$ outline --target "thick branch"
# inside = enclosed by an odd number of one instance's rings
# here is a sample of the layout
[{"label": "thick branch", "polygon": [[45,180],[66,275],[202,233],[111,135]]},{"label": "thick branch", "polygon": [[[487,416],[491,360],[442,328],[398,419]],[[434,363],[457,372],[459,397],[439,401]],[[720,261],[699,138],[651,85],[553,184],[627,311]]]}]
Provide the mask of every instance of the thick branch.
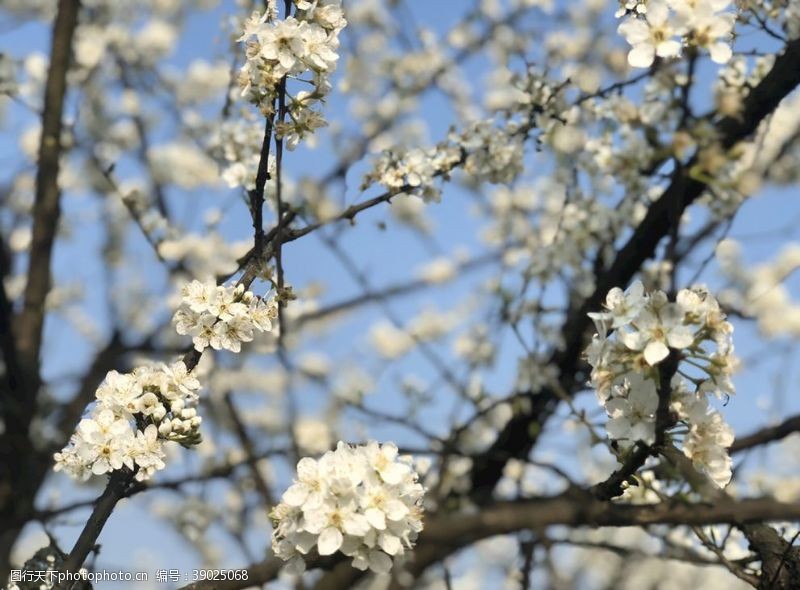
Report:
[{"label": "thick branch", "polygon": [[775,426],[767,427],[735,440],[730,449],[731,453],[739,452],[780,440],[796,432],[800,432],[800,415],[789,418]]},{"label": "thick branch", "polygon": [[[552,354],[551,363],[558,367],[564,389],[571,392],[582,386],[580,371],[580,360],[587,332],[591,325],[587,313],[599,309],[608,291],[613,287],[627,285],[647,260],[653,256],[660,242],[680,220],[684,211],[706,190],[706,184],[689,176],[688,172],[696,162],[696,157],[675,170],[670,184],[659,199],[650,206],[645,217],[619,251],[612,265],[597,276],[594,293],[571,308],[563,328],[564,347]],[[550,390],[544,390],[531,398],[530,411],[516,416],[503,428],[484,459],[475,461],[472,473],[472,488],[476,499],[480,501],[488,500],[494,487],[501,476],[506,461],[499,458],[498,451],[503,451],[510,457],[525,457],[533,447],[537,436],[546,420],[558,404],[560,397]],[[800,84],[800,39],[787,44],[786,52],[776,58],[773,68],[745,99],[742,115],[736,118],[725,118],[717,125],[721,146],[728,148],[749,137],[782,100]]]},{"label": "thick branch", "polygon": [[[554,525],[601,527],[646,526],[660,524],[680,525],[741,524],[800,518],[800,505],[780,503],[771,498],[748,499],[716,504],[683,504],[666,502],[654,505],[631,505],[615,504],[599,500],[584,490],[573,490],[558,495],[515,502],[502,502],[486,507],[476,514],[450,514],[429,519],[417,545],[411,554],[410,568],[412,575],[418,575],[428,566],[479,540],[493,536],[526,530],[539,531]],[[269,582],[275,578],[283,562],[273,557],[247,567],[249,578],[245,581],[201,582],[185,586],[180,590],[235,590]],[[353,568],[345,557],[345,562],[321,579],[317,588],[342,589],[350,588],[363,573]],[[309,566],[321,566],[313,559]]]},{"label": "thick branch", "polygon": [[[46,80],[33,212],[32,238],[23,308],[15,323],[16,346],[13,352],[4,345],[4,352],[12,363],[7,369],[11,378],[9,391],[0,396],[0,416],[7,428],[0,438],[0,523],[15,522],[32,508],[34,493],[38,489],[37,462],[31,459],[32,449],[27,434],[36,410],[36,397],[40,384],[40,353],[45,312],[45,300],[50,287],[51,256],[60,213],[60,193],[58,185],[59,161],[62,150],[62,121],[67,84],[66,79],[80,4],[79,0],[60,0],[53,28],[50,65]],[[0,580],[8,576],[8,555],[19,531],[15,526],[4,526],[0,536]],[[10,302],[4,301],[1,312],[5,317],[10,311]],[[4,340],[10,337],[9,325],[3,328]]]},{"label": "thick branch", "polygon": [[[119,500],[125,497],[127,490],[133,479],[133,473],[126,469],[113,472],[103,493],[98,499],[94,509],[69,555],[60,569],[65,572],[75,572],[80,568],[88,555],[95,547],[96,541],[105,524]],[[69,586],[69,582],[56,586],[54,590],[66,590]]]},{"label": "thick branch", "polygon": [[761,559],[761,570],[759,590],[797,590],[800,586],[800,548],[795,547],[784,539],[771,527],[765,524],[747,524],[741,527],[749,542],[751,547]]},{"label": "thick branch", "polygon": [[[38,386],[39,359],[45,311],[45,299],[50,288],[51,256],[60,214],[60,193],[58,181],[62,148],[62,121],[67,84],[66,80],[71,52],[71,47],[80,5],[79,0],[60,0],[54,26],[49,69],[46,82],[34,201],[32,238],[23,308],[18,321],[18,350],[25,369],[29,374],[31,392]],[[30,395],[26,405],[32,407],[34,395]]]}]

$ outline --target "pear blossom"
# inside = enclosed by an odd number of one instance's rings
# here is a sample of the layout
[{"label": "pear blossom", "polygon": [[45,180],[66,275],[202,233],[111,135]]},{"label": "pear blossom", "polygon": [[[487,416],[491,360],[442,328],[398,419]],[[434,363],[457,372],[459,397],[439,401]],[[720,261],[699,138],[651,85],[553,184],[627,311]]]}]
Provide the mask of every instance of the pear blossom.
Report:
[{"label": "pear blossom", "polygon": [[732,55],[730,40],[735,22],[735,14],[728,12],[718,13],[731,3],[723,0],[706,0],[694,2],[676,2],[674,6],[678,17],[678,21],[683,23],[686,29],[690,31],[689,36],[689,44],[708,50],[710,58],[716,63],[725,64],[731,59]]},{"label": "pear blossom", "polygon": [[290,506],[299,507],[304,505],[312,507],[322,504],[323,499],[323,488],[324,482],[321,478],[316,460],[306,457],[298,461],[297,470],[297,479],[294,484],[287,489],[283,496],[283,501]]},{"label": "pear blossom", "polygon": [[628,61],[631,66],[643,68],[651,66],[656,56],[664,58],[675,57],[679,55],[681,50],[681,43],[674,37],[684,35],[685,28],[671,21],[669,8],[666,3],[656,0],[647,4],[646,19],[630,17],[618,27],[618,32],[625,37],[632,48],[628,54]]},{"label": "pear blossom", "polygon": [[631,46],[628,56],[628,63],[633,67],[646,68],[652,65],[656,57],[667,58],[679,56],[684,47],[693,47],[707,50],[712,61],[721,64],[727,63],[732,58],[732,50],[730,44],[736,14],[726,11],[730,4],[730,0],[656,0],[646,4],[645,10],[636,10],[618,27],[618,31]]},{"label": "pear blossom", "polygon": [[177,333],[184,335],[191,335],[195,350],[202,351],[209,346],[217,350],[227,350],[240,353],[242,342],[249,342],[253,340],[255,331],[263,332],[272,330],[271,320],[277,317],[277,304],[275,298],[264,299],[257,297],[251,292],[238,287],[228,287],[197,281],[193,281],[183,288],[183,302],[172,317]]},{"label": "pear blossom", "polygon": [[626,381],[627,396],[616,396],[605,404],[605,408],[610,418],[606,426],[610,438],[619,440],[640,441],[650,444],[654,441],[656,413],[659,401],[656,385],[652,380],[647,380],[632,374]]},{"label": "pear blossom", "polygon": [[669,305],[657,310],[645,311],[637,316],[633,331],[622,330],[619,337],[623,344],[634,351],[642,351],[646,362],[652,366],[664,360],[669,355],[669,348],[680,349],[690,346],[694,340],[694,335],[689,327],[682,325],[683,316],[675,306]]},{"label": "pear blossom", "polygon": [[[296,13],[283,19],[269,18],[269,8],[261,15],[255,13],[245,22],[243,34],[237,40],[246,43],[246,61],[239,72],[239,84],[242,96],[255,105],[265,114],[273,114],[279,86],[286,76],[309,82],[313,87],[313,91],[291,92],[287,84],[283,86],[291,117],[284,121],[277,121],[275,131],[278,138],[285,139],[288,149],[294,149],[302,138],[327,124],[320,112],[313,109],[322,102],[331,89],[329,77],[335,70],[338,59],[339,33],[346,25],[340,1],[323,3],[303,3]],[[242,184],[241,176],[248,177],[245,165],[237,162],[223,172],[228,184]]]},{"label": "pear blossom", "polygon": [[392,559],[412,546],[422,527],[421,501],[424,491],[412,466],[410,458],[399,457],[396,445],[371,442],[366,445],[353,447],[340,442],[335,450],[326,452],[318,461],[308,457],[301,459],[297,466],[297,478],[283,495],[282,500],[271,513],[274,524],[272,547],[277,556],[291,562],[293,571],[303,571],[302,557],[315,547],[319,555],[330,555],[339,552],[353,558],[353,566],[360,569],[370,569],[377,573],[387,573],[392,568]]},{"label": "pear blossom", "polygon": [[[680,290],[672,303],[661,290],[645,294],[641,283],[635,283],[626,293],[615,287],[607,296],[605,312],[590,312],[599,329],[585,353],[592,370],[591,382],[609,419],[605,426],[609,437],[627,448],[635,442],[650,444],[655,442],[660,396],[669,395],[670,417],[677,419],[677,424],[667,423],[666,439],[679,445],[698,470],[703,471],[721,488],[729,482],[731,462],[728,449],[733,442],[733,433],[719,412],[708,406],[708,394],[718,397],[734,393],[731,375],[737,365],[731,341],[732,327],[726,320],[716,299],[703,286]],[[669,378],[670,392],[661,392],[663,361],[672,349],[676,354],[678,368]],[[684,429],[685,435],[674,434],[676,426]],[[710,343],[716,350],[705,350],[704,343]],[[699,375],[688,378],[687,370]],[[682,369],[684,362],[692,368]],[[614,332],[609,334],[608,327],[614,327]]]},{"label": "pear blossom", "polygon": [[632,319],[638,315],[646,302],[644,295],[644,287],[641,281],[635,281],[626,293],[618,287],[612,288],[607,295],[605,305],[607,312],[590,312],[588,316],[595,320],[605,321],[610,320],[610,328],[615,329],[619,327],[630,323]]},{"label": "pear blossom", "polygon": [[142,366],[125,375],[111,370],[96,391],[96,404],[87,418],[82,419],[66,447],[55,455],[55,471],[64,471],[77,479],[86,480],[92,475],[101,475],[125,468],[135,472],[135,478],[140,481],[148,479],[157,471],[165,468],[163,445],[165,441],[174,441],[186,446],[197,444],[200,440],[199,427],[202,421],[194,408],[198,400],[197,391],[200,387],[199,381],[191,375],[182,360],[168,365]]}]

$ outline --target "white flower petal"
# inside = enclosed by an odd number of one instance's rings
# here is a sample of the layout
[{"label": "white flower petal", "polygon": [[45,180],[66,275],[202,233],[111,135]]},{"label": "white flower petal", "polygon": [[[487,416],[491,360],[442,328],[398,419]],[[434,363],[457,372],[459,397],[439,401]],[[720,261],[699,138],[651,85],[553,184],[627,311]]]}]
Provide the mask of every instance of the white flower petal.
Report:
[{"label": "white flower petal", "polygon": [[365,515],[370,525],[376,529],[380,530],[384,530],[386,527],[386,522],[384,513],[376,508],[370,508],[365,511]]},{"label": "white flower petal", "polygon": [[655,56],[655,48],[651,45],[642,43],[634,46],[628,54],[627,58],[630,66],[640,68],[648,68],[653,64]]},{"label": "white flower petal", "polygon": [[383,552],[372,550],[369,555],[369,566],[372,571],[379,574],[386,574],[390,572],[392,567],[392,559]]},{"label": "white flower petal", "polygon": [[343,534],[336,528],[332,527],[328,527],[321,532],[317,544],[319,554],[323,556],[333,554],[341,547],[343,540]]},{"label": "white flower petal", "polygon": [[732,50],[729,44],[722,42],[718,42],[709,46],[709,53],[713,62],[720,64],[725,64],[732,58]]},{"label": "white flower petal", "polygon": [[309,488],[305,485],[301,483],[296,483],[289,487],[283,495],[282,500],[290,506],[298,507],[303,505],[308,496]]},{"label": "white flower petal", "polygon": [[669,331],[667,335],[667,340],[670,347],[680,349],[688,347],[694,342],[694,335],[691,329],[687,326],[677,326]]},{"label": "white flower petal", "polygon": [[342,525],[344,530],[348,535],[359,536],[363,536],[370,529],[370,524],[365,516],[357,513],[353,513],[344,519]]},{"label": "white flower petal", "polygon": [[644,353],[644,357],[647,363],[652,367],[667,357],[669,353],[667,346],[662,341],[651,341],[645,348]]},{"label": "white flower petal", "polygon": [[393,499],[386,502],[385,508],[384,510],[386,515],[391,521],[396,521],[400,520],[410,513],[408,507],[400,500]]},{"label": "white flower petal", "polygon": [[402,551],[402,547],[400,539],[396,536],[385,533],[380,535],[379,544],[382,550],[389,555],[396,555]]}]

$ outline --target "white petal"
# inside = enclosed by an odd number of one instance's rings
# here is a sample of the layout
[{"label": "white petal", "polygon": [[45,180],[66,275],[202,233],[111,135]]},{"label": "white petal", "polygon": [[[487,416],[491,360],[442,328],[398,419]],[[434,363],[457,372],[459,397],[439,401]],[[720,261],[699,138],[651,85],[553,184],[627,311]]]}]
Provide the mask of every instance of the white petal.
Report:
[{"label": "white petal", "polygon": [[369,566],[372,571],[379,574],[385,574],[392,570],[392,561],[390,557],[381,551],[371,551],[369,555]]},{"label": "white petal", "polygon": [[606,411],[611,418],[617,418],[629,414],[631,410],[630,404],[627,399],[616,397],[614,397],[605,404]]},{"label": "white petal", "polygon": [[651,443],[654,441],[655,429],[655,422],[639,422],[632,427],[630,434],[630,439],[641,441],[647,443]]},{"label": "white petal", "polygon": [[399,538],[393,535],[383,533],[380,537],[379,544],[382,550],[386,553],[390,555],[395,555],[402,551],[402,546]]},{"label": "white petal", "polygon": [[405,517],[409,511],[407,506],[401,500],[390,500],[386,502],[385,509],[385,513],[390,520],[396,521]]},{"label": "white petal", "polygon": [[615,439],[619,439],[628,438],[630,435],[630,421],[624,417],[617,418],[613,418],[608,421],[606,425],[606,429],[610,438]]},{"label": "white petal", "polygon": [[385,516],[383,512],[375,508],[371,508],[366,510],[365,514],[366,518],[371,526],[379,530],[384,530],[386,527]]},{"label": "white petal", "polygon": [[711,59],[716,63],[723,64],[727,63],[732,58],[732,49],[727,43],[721,42],[717,42],[708,47]]},{"label": "white petal", "polygon": [[688,326],[677,326],[669,331],[667,335],[668,345],[674,348],[685,348],[691,345],[694,340],[694,334]]},{"label": "white petal", "polygon": [[641,350],[645,347],[647,340],[646,335],[640,331],[628,332],[622,331],[618,333],[619,340],[628,348],[635,351]]},{"label": "white petal", "polygon": [[313,548],[317,541],[317,536],[311,533],[305,532],[298,532],[291,537],[296,550],[303,554],[306,554]]},{"label": "white petal", "polygon": [[399,463],[391,463],[379,472],[383,481],[390,485],[398,484],[402,481],[409,469],[407,465]]},{"label": "white petal", "polygon": [[101,460],[97,460],[92,466],[92,473],[96,475],[101,475],[109,471],[110,471],[110,467],[107,461]]},{"label": "white petal", "polygon": [[297,470],[298,478],[302,481],[312,481],[316,479],[318,473],[317,462],[313,459],[307,457],[300,460],[297,465]]},{"label": "white petal", "polygon": [[304,511],[302,528],[307,531],[316,534],[323,530],[326,526],[328,519],[326,514],[318,510],[311,511],[305,512]]},{"label": "white petal", "polygon": [[634,46],[628,54],[628,63],[633,67],[642,68],[646,68],[651,66],[654,60],[655,54],[655,48],[651,45],[642,43]]},{"label": "white petal", "polygon": [[282,500],[290,506],[299,507],[304,503],[308,495],[309,489],[307,486],[301,483],[296,483],[289,487],[283,495]]},{"label": "white petal", "polygon": [[631,391],[629,398],[629,402],[639,408],[641,413],[646,414],[653,414],[657,410],[659,398],[656,390],[652,387],[647,387],[645,388],[638,388]]},{"label": "white petal", "polygon": [[363,536],[370,529],[370,524],[364,515],[353,513],[342,522],[344,530],[348,535],[359,536]]},{"label": "white petal", "polygon": [[329,527],[322,531],[319,537],[317,545],[319,554],[322,555],[330,555],[337,551],[341,547],[343,540],[343,535],[337,528]]},{"label": "white petal", "polygon": [[642,20],[634,18],[630,18],[618,26],[618,33],[624,36],[631,45],[636,45],[648,41],[650,38],[650,27]]},{"label": "white petal", "polygon": [[647,8],[647,22],[653,25],[661,25],[668,21],[669,17],[669,9],[665,3],[657,2],[649,2]]},{"label": "white petal", "polygon": [[669,355],[669,351],[666,345],[660,341],[651,341],[645,348],[644,353],[644,357],[647,363],[651,366],[653,366],[661,361]]},{"label": "white petal", "polygon": [[657,55],[661,57],[675,57],[679,55],[681,50],[681,45],[678,41],[674,40],[668,40],[658,44],[656,51]]}]

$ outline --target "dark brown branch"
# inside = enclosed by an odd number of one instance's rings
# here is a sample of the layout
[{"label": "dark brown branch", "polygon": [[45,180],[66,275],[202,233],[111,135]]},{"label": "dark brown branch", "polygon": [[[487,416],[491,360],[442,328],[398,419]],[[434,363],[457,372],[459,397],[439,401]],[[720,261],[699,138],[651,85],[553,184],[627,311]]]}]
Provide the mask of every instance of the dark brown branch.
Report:
[{"label": "dark brown branch", "polygon": [[733,444],[730,448],[730,453],[735,453],[780,440],[796,432],[800,432],[800,415],[789,418],[776,426],[766,427],[741,438],[735,440]]},{"label": "dark brown branch", "polygon": [[264,243],[263,213],[265,186],[269,178],[268,166],[271,138],[272,140],[273,120],[272,116],[268,116],[265,123],[265,127],[261,150],[260,158],[255,181],[255,188],[249,192],[250,204],[254,230],[254,248],[257,253],[263,249]]},{"label": "dark brown branch", "polygon": [[[75,572],[80,568],[88,555],[94,549],[98,536],[119,500],[124,497],[133,480],[134,473],[126,469],[122,469],[111,473],[108,483],[104,491],[97,501],[95,508],[67,558],[59,570],[63,572]],[[55,586],[55,590],[67,590],[69,583],[65,583]]]},{"label": "dark brown branch", "polygon": [[[598,500],[586,491],[572,490],[558,495],[515,502],[501,502],[484,508],[476,514],[451,514],[431,518],[422,532],[417,546],[410,555],[409,569],[413,575],[418,575],[427,567],[464,547],[484,538],[526,530],[540,531],[554,525],[603,527],[647,526],[659,524],[682,525],[741,524],[800,518],[800,505],[780,503],[771,498],[746,499],[725,503],[703,504],[679,504],[667,502],[654,505],[624,505]],[[249,578],[245,581],[232,580],[191,584],[179,590],[234,590],[268,582],[276,577],[283,562],[274,557],[269,557],[247,568]],[[319,581],[317,589],[349,589],[364,574],[351,566],[348,559],[340,557],[341,563]],[[312,559],[309,567],[320,567],[320,563]],[[322,565],[330,566],[330,560]]]},{"label": "dark brown branch", "polygon": [[[53,28],[49,68],[45,85],[41,136],[35,185],[32,237],[23,307],[15,323],[16,346],[11,367],[16,374],[13,386],[0,397],[0,410],[6,429],[0,439],[0,523],[16,522],[31,509],[40,478],[28,436],[29,427],[36,411],[38,390],[40,386],[40,354],[45,314],[45,301],[51,285],[51,257],[60,215],[59,162],[62,151],[62,123],[71,50],[80,4],[79,0],[60,0]],[[0,579],[6,579],[9,567],[8,556],[19,529],[13,526],[4,526],[0,536]]]},{"label": "dark brown branch", "polygon": [[49,69],[46,82],[34,200],[32,239],[23,307],[17,325],[18,334],[17,341],[20,358],[28,374],[30,394],[25,403],[26,409],[31,409],[35,401],[35,390],[38,385],[39,360],[45,311],[45,299],[51,287],[51,256],[60,214],[60,192],[58,181],[62,148],[62,121],[67,84],[66,80],[71,54],[71,48],[80,4],[79,0],[60,0],[54,26]]},{"label": "dark brown branch", "polygon": [[592,488],[594,495],[601,500],[608,500],[622,494],[624,490],[623,484],[631,479],[638,469],[643,466],[648,456],[657,455],[659,450],[665,442],[666,431],[672,424],[669,409],[672,391],[671,381],[678,368],[678,352],[673,350],[669,355],[659,366],[658,407],[656,412],[655,433],[655,439],[652,447],[639,443],[628,456],[621,467],[612,473],[610,477]]},{"label": "dark brown branch", "polygon": [[[761,558],[761,572],[759,590],[797,590],[800,586],[800,548],[794,547],[784,539],[771,527],[765,524],[755,523],[745,525],[741,527],[750,543],[750,548]],[[797,520],[795,515],[791,520]]]},{"label": "dark brown branch", "polygon": [[[603,300],[611,287],[628,285],[645,261],[653,256],[662,239],[669,234],[674,224],[678,223],[684,211],[702,195],[708,185],[690,176],[689,172],[696,163],[696,156],[674,171],[670,184],[659,199],[650,206],[647,213],[628,240],[619,250],[611,266],[597,276],[594,292],[588,298],[575,302],[563,326],[564,346],[550,357],[551,363],[558,368],[564,389],[572,393],[583,386],[581,374],[581,355],[591,323],[587,313],[600,309]],[[744,106],[740,117],[723,119],[716,126],[722,147],[726,149],[749,137],[786,96],[800,84],[800,39],[787,44],[785,52],[777,57],[772,69],[744,100]],[[509,456],[524,457],[531,451],[538,435],[530,433],[533,426],[535,433],[541,432],[544,423],[559,404],[560,397],[550,390],[544,390],[532,396],[529,411],[515,416],[501,431],[489,451],[505,450]],[[475,461],[471,472],[473,496],[477,501],[485,501],[491,498],[491,492],[501,476],[506,461],[497,459],[497,453],[488,453],[485,459]]]}]

